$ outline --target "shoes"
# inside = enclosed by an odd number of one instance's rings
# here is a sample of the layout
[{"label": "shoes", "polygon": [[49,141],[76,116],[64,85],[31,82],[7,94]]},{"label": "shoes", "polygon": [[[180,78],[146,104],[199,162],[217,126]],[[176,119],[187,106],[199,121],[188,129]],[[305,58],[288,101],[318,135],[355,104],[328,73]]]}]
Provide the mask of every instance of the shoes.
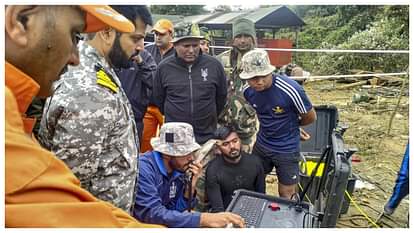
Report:
[{"label": "shoes", "polygon": [[390,216],[394,213],[395,209],[396,208],[391,208],[388,204],[388,202],[384,207],[384,214]]}]

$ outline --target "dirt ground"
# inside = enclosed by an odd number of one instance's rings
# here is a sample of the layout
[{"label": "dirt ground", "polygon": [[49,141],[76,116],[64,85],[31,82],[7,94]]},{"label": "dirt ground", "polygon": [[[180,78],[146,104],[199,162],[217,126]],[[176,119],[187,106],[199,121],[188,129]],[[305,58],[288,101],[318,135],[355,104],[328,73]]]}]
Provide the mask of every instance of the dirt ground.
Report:
[{"label": "dirt ground", "polygon": [[[305,90],[314,105],[335,105],[339,112],[339,122],[350,126],[344,135],[345,144],[358,149],[353,158],[359,158],[360,162],[352,162],[352,173],[362,182],[372,184],[371,187],[355,189],[352,195],[353,200],[368,217],[380,227],[387,228],[406,228],[408,224],[409,201],[406,197],[391,217],[384,216],[380,217],[384,206],[392,192],[397,174],[402,160],[409,133],[408,120],[409,111],[408,102],[408,84],[406,84],[399,106],[393,118],[389,135],[387,134],[391,117],[397,105],[400,90],[401,86],[369,88],[366,86],[343,90],[336,89],[346,84],[341,84],[334,81],[317,81],[305,83]],[[352,203],[347,213],[341,216],[337,223],[337,228],[375,228]],[[269,194],[275,194],[275,177],[267,176],[267,189]],[[369,101],[357,101],[363,91],[371,93]]]}]

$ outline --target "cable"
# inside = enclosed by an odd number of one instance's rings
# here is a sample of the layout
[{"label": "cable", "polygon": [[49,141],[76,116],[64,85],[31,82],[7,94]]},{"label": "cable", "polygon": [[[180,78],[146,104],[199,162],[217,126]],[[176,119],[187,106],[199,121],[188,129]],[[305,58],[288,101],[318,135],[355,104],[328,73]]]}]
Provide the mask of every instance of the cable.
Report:
[{"label": "cable", "polygon": [[310,179],[304,188],[304,190],[300,193],[300,197],[299,202],[301,202],[304,198],[304,196],[307,192],[311,184],[312,184],[318,170],[321,163],[325,158],[325,157],[328,158],[327,154],[328,155],[331,148],[331,146],[326,146],[324,149],[324,150],[321,157],[320,157],[316,166],[313,170],[311,176],[310,174]]},{"label": "cable", "polygon": [[185,176],[185,180],[186,186],[188,189],[189,196],[188,199],[187,204],[188,202],[188,206],[187,208],[188,212],[191,212],[192,206],[193,195],[192,190],[192,184],[193,176],[192,172],[187,172]]},{"label": "cable", "polygon": [[[305,192],[305,197],[309,203],[313,205],[313,204],[307,194]],[[301,190],[302,192],[303,190],[303,188],[299,182],[298,185]]]},{"label": "cable", "polygon": [[372,224],[377,228],[380,228],[380,226],[378,225],[370,218],[369,217],[356,203],[352,198],[346,189],[345,192],[345,193],[348,198],[351,202],[364,217]]}]

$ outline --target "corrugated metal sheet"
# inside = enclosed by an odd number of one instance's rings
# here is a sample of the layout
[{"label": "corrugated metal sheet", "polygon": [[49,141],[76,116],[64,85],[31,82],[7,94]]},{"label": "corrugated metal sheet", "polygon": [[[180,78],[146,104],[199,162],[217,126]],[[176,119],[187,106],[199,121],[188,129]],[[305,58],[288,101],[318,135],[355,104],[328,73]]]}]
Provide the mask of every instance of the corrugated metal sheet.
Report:
[{"label": "corrugated metal sheet", "polygon": [[166,18],[171,20],[175,25],[183,22],[196,23],[214,29],[231,29],[233,22],[238,18],[247,18],[251,20],[255,23],[256,29],[265,29],[286,27],[302,26],[306,24],[291,10],[285,6],[279,5],[263,8],[259,8],[247,11],[232,12],[226,13],[219,12],[217,13],[190,16],[170,15],[161,15],[153,14],[154,23],[161,18]]},{"label": "corrugated metal sheet", "polygon": [[200,23],[200,22],[208,20],[209,18],[214,16],[217,14],[213,13],[215,14],[206,14],[200,15],[188,16],[184,18],[185,23],[186,22],[195,23]]},{"label": "corrugated metal sheet", "polygon": [[248,13],[243,17],[250,19],[255,23],[262,19],[262,18],[266,17],[266,16],[274,11],[275,11],[281,7],[282,6],[272,6],[274,7],[261,8],[255,9],[255,10]]},{"label": "corrugated metal sheet", "polygon": [[229,24],[232,20],[245,14],[247,12],[232,12],[228,13],[222,14],[207,21],[203,21],[199,23],[206,24]]}]

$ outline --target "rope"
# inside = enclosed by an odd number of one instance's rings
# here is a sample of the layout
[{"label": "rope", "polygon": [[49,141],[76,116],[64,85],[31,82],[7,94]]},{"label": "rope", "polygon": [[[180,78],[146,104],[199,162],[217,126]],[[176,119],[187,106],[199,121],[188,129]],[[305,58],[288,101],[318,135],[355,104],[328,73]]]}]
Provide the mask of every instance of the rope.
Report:
[{"label": "rope", "polygon": [[364,217],[372,224],[377,228],[380,228],[380,226],[375,223],[364,211],[360,208],[352,198],[348,192],[349,191],[345,190],[345,193],[348,198],[351,202]]},{"label": "rope", "polygon": [[397,76],[408,75],[408,73],[406,72],[402,72],[398,73],[381,73],[365,74],[345,75],[335,75],[315,76],[292,76],[289,78],[296,80],[302,80],[307,79],[308,81],[319,80],[335,78],[341,78],[360,77],[371,77],[378,76],[376,77],[383,76]]},{"label": "rope", "polygon": [[[350,50],[330,49],[297,49],[277,48],[259,48],[269,51],[287,51],[302,52],[306,52],[327,53],[350,53],[379,54],[405,54],[409,54],[409,50]],[[219,46],[213,45],[209,47],[212,48],[219,48],[230,49],[233,47],[227,46]]]}]

